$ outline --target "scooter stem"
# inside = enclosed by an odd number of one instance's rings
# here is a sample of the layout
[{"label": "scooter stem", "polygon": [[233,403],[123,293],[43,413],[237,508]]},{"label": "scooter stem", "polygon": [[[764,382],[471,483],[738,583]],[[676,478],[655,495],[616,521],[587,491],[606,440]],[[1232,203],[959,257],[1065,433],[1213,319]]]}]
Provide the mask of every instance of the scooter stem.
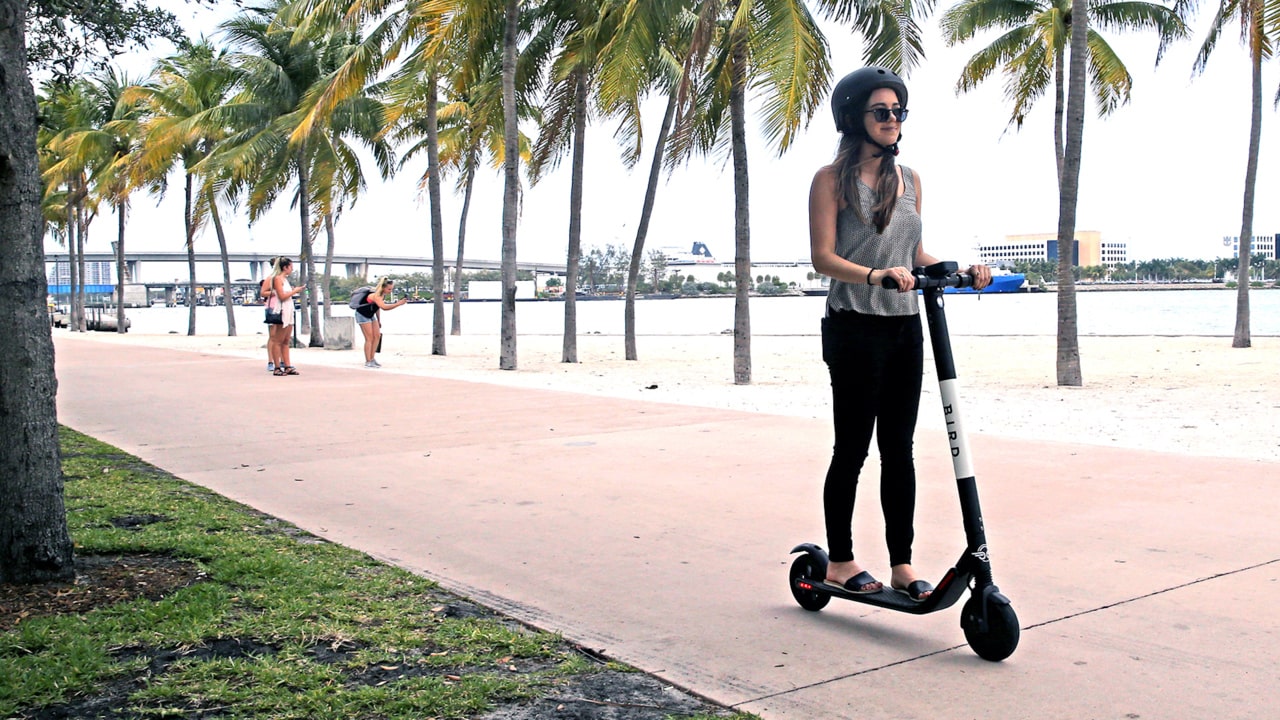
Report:
[{"label": "scooter stem", "polygon": [[959,495],[967,543],[967,562],[963,564],[972,574],[978,587],[992,584],[992,576],[974,470],[961,412],[960,393],[944,310],[944,293],[942,287],[926,286],[922,291],[942,403],[944,418]]}]

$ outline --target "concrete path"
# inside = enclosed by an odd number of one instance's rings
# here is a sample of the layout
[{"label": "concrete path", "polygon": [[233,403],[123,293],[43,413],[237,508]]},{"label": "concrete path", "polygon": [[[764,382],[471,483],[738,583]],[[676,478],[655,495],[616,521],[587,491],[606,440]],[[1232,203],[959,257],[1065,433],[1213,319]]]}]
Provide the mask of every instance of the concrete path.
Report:
[{"label": "concrete path", "polygon": [[[827,422],[448,381],[353,368],[302,367],[298,377],[271,377],[257,360],[57,338],[60,421],[178,475],[332,540],[433,578],[444,586],[722,703],[770,718],[1260,718],[1280,714],[1280,465],[981,437],[972,438],[997,584],[1013,600],[1023,631],[1018,652],[1001,664],[982,661],[965,644],[957,608],[919,618],[837,600],[817,614],[798,608],[787,587],[788,551],[799,542],[822,542],[821,485],[831,441]],[[944,437],[918,436],[917,566],[936,579],[958,558],[964,543]],[[865,483],[858,503],[860,558],[887,581],[875,483]]]}]

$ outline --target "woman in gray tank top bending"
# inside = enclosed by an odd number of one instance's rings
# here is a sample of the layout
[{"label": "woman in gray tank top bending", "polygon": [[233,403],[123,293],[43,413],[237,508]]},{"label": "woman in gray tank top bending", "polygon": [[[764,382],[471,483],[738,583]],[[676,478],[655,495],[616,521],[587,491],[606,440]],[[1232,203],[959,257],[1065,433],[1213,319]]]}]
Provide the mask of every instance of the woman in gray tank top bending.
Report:
[{"label": "woman in gray tank top bending", "polygon": [[[891,571],[890,587],[922,602],[933,588],[917,577],[911,563],[914,534],[915,476],[912,448],[923,374],[923,338],[911,268],[939,262],[922,245],[920,177],[895,162],[908,99],[907,87],[897,75],[883,68],[865,67],[843,78],[833,91],[832,110],[841,138],[835,161],[816,172],[810,194],[811,255],[815,270],[831,278],[826,315],[822,321],[823,356],[831,375],[835,439],[832,459],[826,476],[823,497],[829,557],[826,582],[856,593],[878,593],[884,586],[854,560],[851,525],[858,481],[874,431],[881,460],[881,499]],[[990,284],[990,270],[984,265],[969,267],[976,290]],[[898,281],[897,293],[878,287],[886,276]]]}]

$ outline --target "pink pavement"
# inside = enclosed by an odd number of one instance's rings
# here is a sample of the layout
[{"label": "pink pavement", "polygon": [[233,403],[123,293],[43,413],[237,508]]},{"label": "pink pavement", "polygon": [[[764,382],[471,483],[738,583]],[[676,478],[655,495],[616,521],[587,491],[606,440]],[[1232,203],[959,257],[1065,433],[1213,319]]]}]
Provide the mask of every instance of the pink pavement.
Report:
[{"label": "pink pavement", "polygon": [[[307,367],[301,352],[298,377],[271,377],[261,361],[57,337],[60,421],[182,477],[327,538],[436,580],[441,585],[732,707],[770,718],[1250,718],[1275,716],[1280,702],[1280,601],[1280,468],[1277,464],[971,436],[996,582],[1012,600],[1023,628],[1020,648],[1002,664],[983,662],[966,647],[956,608],[920,618],[836,600],[818,614],[799,609],[787,589],[788,551],[801,541],[822,544],[821,486],[832,441],[828,422],[524,389],[353,369]],[[964,548],[945,437],[919,433],[916,566],[936,581]],[[887,579],[875,480],[861,485],[855,546],[873,573]]]}]

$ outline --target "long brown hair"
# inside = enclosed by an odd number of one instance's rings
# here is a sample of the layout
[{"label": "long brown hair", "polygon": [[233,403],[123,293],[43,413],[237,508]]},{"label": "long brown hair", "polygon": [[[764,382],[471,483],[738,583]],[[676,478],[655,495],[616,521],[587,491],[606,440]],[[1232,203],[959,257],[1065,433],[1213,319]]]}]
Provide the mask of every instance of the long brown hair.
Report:
[{"label": "long brown hair", "polygon": [[[858,177],[862,162],[860,158],[862,147],[868,141],[861,115],[849,125],[855,130],[842,134],[833,165],[837,172],[837,193],[854,211],[861,221],[868,224],[868,219],[863,216],[859,198]],[[891,219],[898,195],[898,176],[893,152],[882,151],[879,156],[879,165],[872,203],[870,224],[874,225],[878,233],[883,233]]]}]

